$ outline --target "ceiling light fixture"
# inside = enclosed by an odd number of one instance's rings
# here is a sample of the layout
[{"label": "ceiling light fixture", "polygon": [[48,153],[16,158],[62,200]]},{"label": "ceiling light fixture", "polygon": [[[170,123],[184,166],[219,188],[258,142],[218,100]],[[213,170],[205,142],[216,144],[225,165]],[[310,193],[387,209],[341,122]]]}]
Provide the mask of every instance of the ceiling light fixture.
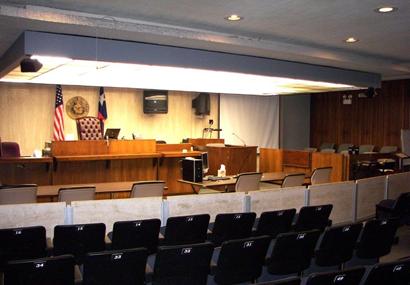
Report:
[{"label": "ceiling light fixture", "polygon": [[359,41],[360,40],[354,37],[349,37],[345,39],[345,42],[348,43],[355,43]]},{"label": "ceiling light fixture", "polygon": [[387,7],[380,7],[376,9],[375,8],[375,12],[382,13],[382,14],[384,13],[388,13],[393,12],[397,10],[397,8],[395,7],[385,6]]},{"label": "ceiling light fixture", "polygon": [[243,19],[243,17],[240,17],[242,16],[235,14],[231,14],[233,15],[230,15],[224,18],[227,20],[230,21],[238,21]]}]

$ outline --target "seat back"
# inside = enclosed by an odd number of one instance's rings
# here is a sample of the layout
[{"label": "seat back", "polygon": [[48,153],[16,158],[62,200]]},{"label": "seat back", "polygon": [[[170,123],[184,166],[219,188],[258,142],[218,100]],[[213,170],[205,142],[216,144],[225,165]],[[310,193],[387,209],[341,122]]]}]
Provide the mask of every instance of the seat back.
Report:
[{"label": "seat back", "polygon": [[374,148],[374,145],[360,145],[359,148],[359,154],[362,154],[368,152],[373,152]]},{"label": "seat back", "polygon": [[394,212],[396,216],[401,216],[406,214],[409,213],[410,209],[410,192],[405,192],[407,193],[401,193],[399,197],[396,200],[394,206]]},{"label": "seat back", "polygon": [[364,285],[382,285],[386,284],[393,285],[408,285],[410,282],[410,258],[405,260],[401,260],[393,262],[377,264],[372,267],[363,284]]},{"label": "seat back", "polygon": [[81,140],[98,140],[103,139],[103,130],[101,122],[97,117],[84,117],[76,119],[77,130],[78,134],[78,139]]},{"label": "seat back", "polygon": [[269,273],[277,275],[283,275],[295,273],[299,273],[309,267],[320,232],[319,230],[312,230],[314,231],[296,232],[280,234],[277,237],[267,267]]},{"label": "seat back", "polygon": [[316,168],[313,172],[311,176],[311,184],[313,185],[318,184],[327,183],[331,182],[330,178],[331,178],[332,167],[319,167],[321,168]]},{"label": "seat back", "polygon": [[290,232],[291,228],[294,217],[296,213],[296,209],[284,209],[286,210],[271,211],[267,212],[263,212],[260,217],[257,225],[256,234],[259,235],[268,235],[275,239],[277,235],[281,233]]},{"label": "seat back", "polygon": [[327,229],[326,230],[315,253],[315,261],[317,265],[322,266],[337,266],[351,259],[360,233],[362,229],[362,223],[356,223],[352,224],[334,227]]},{"label": "seat back", "polygon": [[219,214],[216,216],[214,225],[211,236],[211,240],[214,245],[219,246],[223,242],[229,240],[236,239],[240,239],[250,237],[252,233],[252,229],[254,222],[256,218],[256,214],[252,212],[245,213],[231,213]]},{"label": "seat back", "polygon": [[223,243],[218,259],[214,279],[217,284],[236,284],[246,282],[251,282],[257,279],[261,275],[263,266],[265,262],[265,258],[271,239],[268,235],[258,237],[236,240],[227,241]]},{"label": "seat back", "polygon": [[207,236],[207,232],[210,218],[210,214],[200,214],[202,215],[182,216],[176,217],[172,217],[168,218],[165,230],[164,239],[164,245],[175,245],[188,244],[201,243],[205,242]]},{"label": "seat back", "polygon": [[96,187],[71,187],[69,188],[60,188],[58,192],[58,201],[61,202],[65,202],[69,204],[73,201],[92,200],[96,199],[95,198]]},{"label": "seat back", "polygon": [[329,217],[332,211],[333,205],[329,204],[324,204],[326,205],[306,206],[302,207],[298,215],[295,225],[295,230],[300,231],[316,229],[323,231],[329,223]]},{"label": "seat back", "polygon": [[23,184],[21,185],[16,185],[4,186],[0,187],[0,205],[7,204],[12,204],[33,203],[37,203],[37,185],[33,184]]},{"label": "seat back", "polygon": [[42,226],[35,226],[31,227],[16,228],[4,229],[0,229],[0,271],[5,265],[8,261],[12,260],[29,259],[33,259],[47,256],[46,255],[46,229]]},{"label": "seat back", "polygon": [[[312,274],[307,278],[306,285],[330,285],[334,284],[341,285],[359,285],[362,279],[365,272],[365,268],[357,268],[343,271],[323,273],[316,273]],[[389,282],[385,284],[390,284]]]},{"label": "seat back", "polygon": [[320,151],[324,149],[333,149],[335,144],[334,143],[324,142],[326,143],[322,143],[319,148]]},{"label": "seat back", "polygon": [[74,285],[74,258],[70,255],[63,255],[61,256],[47,258],[13,261],[8,264],[4,274],[4,285],[28,284],[33,285]]},{"label": "seat back", "polygon": [[259,183],[261,179],[262,175],[262,173],[252,172],[248,172],[250,173],[242,173],[238,175],[237,180],[235,186],[235,191],[238,192],[245,192],[259,190]]},{"label": "seat back", "polygon": [[158,181],[142,181],[134,183],[132,187],[131,194],[130,198],[145,197],[162,197],[164,191],[165,183],[166,182],[157,180]]},{"label": "seat back", "polygon": [[356,254],[359,258],[367,259],[374,258],[378,258],[387,254],[390,253],[392,244],[393,244],[395,236],[398,226],[399,222],[397,219],[385,220],[376,220],[367,221],[365,225],[357,247]]},{"label": "seat back", "polygon": [[153,284],[182,285],[203,285],[207,284],[207,279],[210,269],[210,263],[213,251],[213,245],[206,241],[205,243],[188,245],[172,246],[162,246],[158,248],[158,250],[155,261],[153,279]]},{"label": "seat back", "polygon": [[129,249],[118,251],[110,251],[90,253],[86,255],[83,270],[83,285],[117,284],[126,285],[145,284],[145,272],[148,253],[147,249],[143,248],[139,248],[137,249]]},{"label": "seat back", "polygon": [[353,144],[347,143],[345,144],[340,144],[337,149],[337,153],[340,153],[344,151],[348,151],[350,147],[353,147]]},{"label": "seat back", "polygon": [[1,151],[0,156],[3,157],[20,157],[20,148],[18,143],[14,142],[1,142],[0,140],[1,147],[0,145]]},{"label": "seat back", "polygon": [[62,225],[55,226],[54,231],[54,237],[53,241],[54,249],[54,255],[71,254],[75,256],[76,262],[78,265],[83,263],[85,254],[92,252],[96,252],[105,250],[105,224],[101,223],[95,223],[93,224]]},{"label": "seat back", "polygon": [[398,148],[397,146],[384,146],[380,149],[379,153],[386,154],[393,153],[397,152]]},{"label": "seat back", "polygon": [[302,186],[304,183],[305,178],[305,174],[304,173],[301,173],[297,174],[292,174],[286,175],[281,185],[282,188],[287,187],[291,187]]},{"label": "seat back", "polygon": [[150,254],[156,252],[158,244],[158,239],[161,223],[160,219],[148,219],[144,220],[122,221],[115,222],[113,226],[112,239],[112,249],[116,250],[134,248],[143,247],[147,248]]}]

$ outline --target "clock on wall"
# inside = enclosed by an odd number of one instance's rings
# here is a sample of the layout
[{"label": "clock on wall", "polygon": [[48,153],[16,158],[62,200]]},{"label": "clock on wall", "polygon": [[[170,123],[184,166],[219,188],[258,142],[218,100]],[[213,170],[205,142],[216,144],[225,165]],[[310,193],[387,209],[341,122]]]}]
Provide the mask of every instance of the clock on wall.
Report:
[{"label": "clock on wall", "polygon": [[89,106],[88,102],[84,98],[80,96],[76,96],[68,100],[66,104],[66,111],[69,117],[73,119],[75,119],[87,116],[89,112]]}]

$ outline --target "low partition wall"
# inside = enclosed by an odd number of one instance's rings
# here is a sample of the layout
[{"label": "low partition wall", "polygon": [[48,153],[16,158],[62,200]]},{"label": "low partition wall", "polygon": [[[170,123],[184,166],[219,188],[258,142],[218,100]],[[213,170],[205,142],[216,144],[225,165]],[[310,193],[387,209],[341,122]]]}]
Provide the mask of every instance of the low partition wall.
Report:
[{"label": "low partition wall", "polygon": [[72,202],[71,206],[72,212],[72,224],[99,223],[104,223],[106,226],[106,231],[109,232],[113,230],[113,225],[116,221],[135,220],[157,218],[162,220],[162,197],[148,197],[146,198],[114,199],[110,200],[104,200],[82,201]]},{"label": "low partition wall", "polygon": [[270,190],[254,191],[248,193],[249,201],[250,205],[249,210],[256,213],[259,217],[263,212],[277,210],[295,208],[298,212],[301,207],[305,206],[307,202],[306,198],[306,187],[289,187],[287,188],[278,188]]},{"label": "low partition wall", "polygon": [[0,229],[22,227],[37,226],[41,225],[45,227],[47,237],[53,237],[54,233],[54,226],[65,224],[65,216],[66,204],[63,202],[55,202],[51,203],[20,204],[16,205],[0,205]]},{"label": "low partition wall", "polygon": [[308,191],[308,205],[313,205],[332,204],[333,207],[330,218],[333,222],[335,224],[353,222],[355,219],[354,215],[355,203],[355,189],[356,185],[354,181],[347,181],[349,182],[330,183],[317,185],[313,185],[309,186]]},{"label": "low partition wall", "polygon": [[259,191],[254,191],[247,194],[243,192],[233,193],[171,196],[166,199],[158,197],[101,200],[72,202],[71,207],[62,202],[9,205],[0,205],[0,228],[12,228],[42,225],[46,228],[48,237],[53,237],[54,226],[64,224],[105,223],[107,232],[112,230],[115,221],[160,218],[164,226],[168,217],[209,213],[211,217],[211,223],[215,220],[216,215],[220,213],[232,213],[250,211],[255,212],[259,217],[262,212],[290,208],[295,208],[299,211],[302,206],[310,205],[333,204],[331,218],[334,224],[346,223],[371,218],[375,213],[375,205],[389,194],[391,198],[397,197],[400,193],[407,192],[410,179],[410,172],[346,182],[311,185],[308,189],[301,187],[277,188]]},{"label": "low partition wall", "polygon": [[200,214],[210,214],[210,222],[214,221],[217,214],[222,213],[234,213],[243,212],[247,210],[245,203],[245,192],[235,192],[233,193],[223,193],[196,195],[170,196],[164,201],[164,218],[175,216],[180,216]]},{"label": "low partition wall", "polygon": [[371,218],[375,216],[375,205],[385,198],[387,189],[387,181],[386,176],[378,176],[380,177],[375,177],[357,180],[356,183],[356,203],[353,203],[356,205],[355,220],[359,220],[359,221]]}]

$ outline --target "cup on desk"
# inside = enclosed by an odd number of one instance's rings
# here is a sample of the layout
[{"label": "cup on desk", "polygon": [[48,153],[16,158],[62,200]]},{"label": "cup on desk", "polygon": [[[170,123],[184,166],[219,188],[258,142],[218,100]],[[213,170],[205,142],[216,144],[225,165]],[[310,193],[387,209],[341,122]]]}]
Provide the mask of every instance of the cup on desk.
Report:
[{"label": "cup on desk", "polygon": [[33,153],[33,157],[37,158],[41,158],[42,156],[42,151],[37,149],[35,149]]},{"label": "cup on desk", "polygon": [[187,153],[189,151],[186,149],[182,149],[182,153]]}]

